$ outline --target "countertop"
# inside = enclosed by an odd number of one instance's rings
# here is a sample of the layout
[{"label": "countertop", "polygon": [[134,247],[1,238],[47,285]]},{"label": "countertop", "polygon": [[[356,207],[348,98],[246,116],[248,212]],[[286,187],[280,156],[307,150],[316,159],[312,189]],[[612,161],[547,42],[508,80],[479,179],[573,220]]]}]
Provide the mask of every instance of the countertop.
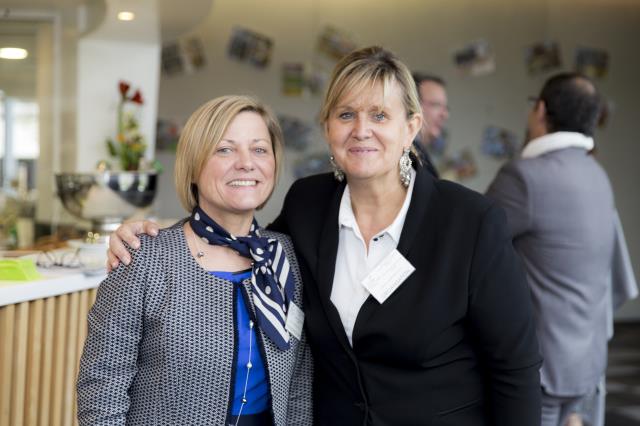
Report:
[{"label": "countertop", "polygon": [[0,281],[0,306],[8,305],[70,293],[97,287],[106,276],[106,270],[104,274],[91,275],[87,276],[78,269],[72,269],[58,268],[46,269],[38,268],[43,278],[35,281]]}]

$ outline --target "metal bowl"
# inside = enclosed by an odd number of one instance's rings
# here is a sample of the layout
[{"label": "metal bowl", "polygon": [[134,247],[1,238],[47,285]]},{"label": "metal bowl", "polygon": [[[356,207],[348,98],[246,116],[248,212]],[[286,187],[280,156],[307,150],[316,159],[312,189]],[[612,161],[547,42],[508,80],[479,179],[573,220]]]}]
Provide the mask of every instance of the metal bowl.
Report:
[{"label": "metal bowl", "polygon": [[125,220],[147,208],[152,204],[156,193],[158,176],[156,172],[108,172],[78,173],[60,173],[55,175],[58,195],[66,209],[75,216],[92,222],[93,230],[100,232],[108,232],[112,231]]}]

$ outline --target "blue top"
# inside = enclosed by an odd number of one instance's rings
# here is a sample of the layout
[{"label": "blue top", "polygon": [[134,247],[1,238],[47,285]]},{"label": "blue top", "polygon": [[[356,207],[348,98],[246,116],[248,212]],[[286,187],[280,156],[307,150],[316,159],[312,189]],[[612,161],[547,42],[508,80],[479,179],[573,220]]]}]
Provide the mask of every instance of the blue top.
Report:
[{"label": "blue top", "polygon": [[233,282],[236,286],[236,327],[238,339],[234,384],[234,393],[232,397],[232,406],[231,415],[239,415],[247,376],[247,363],[249,359],[249,352],[250,342],[252,347],[250,361],[252,365],[248,378],[246,396],[247,402],[242,410],[242,414],[256,414],[269,410],[269,393],[266,370],[256,335],[257,323],[251,330],[249,326],[250,316],[241,292],[242,281],[251,277],[251,270],[237,272],[215,271],[209,272],[215,276]]}]

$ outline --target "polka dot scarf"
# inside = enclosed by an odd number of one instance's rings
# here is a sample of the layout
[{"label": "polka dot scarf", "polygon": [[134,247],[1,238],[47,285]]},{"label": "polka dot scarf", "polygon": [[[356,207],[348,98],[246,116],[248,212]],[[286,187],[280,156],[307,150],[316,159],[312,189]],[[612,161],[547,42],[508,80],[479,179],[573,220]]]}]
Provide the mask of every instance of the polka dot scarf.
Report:
[{"label": "polka dot scarf", "polygon": [[191,215],[189,222],[196,235],[204,242],[208,244],[229,247],[239,254],[252,260],[252,294],[258,325],[263,331],[281,350],[289,349],[289,334],[285,327],[287,310],[294,293],[294,283],[287,258],[281,245],[277,239],[268,238],[260,236],[258,225],[254,218],[248,237],[236,237],[232,235],[219,225],[197,205]]}]

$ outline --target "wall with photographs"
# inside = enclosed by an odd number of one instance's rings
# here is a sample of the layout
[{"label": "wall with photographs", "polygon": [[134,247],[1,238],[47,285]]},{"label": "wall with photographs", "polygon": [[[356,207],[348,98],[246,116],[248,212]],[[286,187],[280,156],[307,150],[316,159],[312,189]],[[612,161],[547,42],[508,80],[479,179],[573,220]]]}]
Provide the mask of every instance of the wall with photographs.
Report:
[{"label": "wall with photographs", "polygon": [[[637,40],[640,35],[640,3],[632,0],[598,1],[592,0],[588,2],[588,7],[576,8],[571,0],[550,2],[549,32],[558,39],[563,40],[566,44],[579,46],[587,44],[604,48],[609,52],[610,60],[609,71],[605,77],[597,80],[600,91],[608,97],[611,114],[608,124],[596,134],[597,157],[609,175],[615,193],[617,206],[624,228],[635,272],[636,278],[640,280],[640,193],[637,186],[640,181],[640,169],[637,162],[640,157],[640,145],[637,140],[640,129],[637,94],[640,93],[640,58],[633,54],[634,49],[632,40]],[[623,307],[616,315],[620,318],[640,318],[640,300],[636,299]]]},{"label": "wall with photographs", "polygon": [[[293,176],[325,167],[326,150],[319,127],[315,124],[321,98],[316,92],[336,61],[331,56],[343,46],[380,44],[396,52],[413,70],[439,74],[447,80],[451,112],[444,152],[437,158],[447,175],[476,190],[483,192],[505,159],[499,156],[523,140],[528,96],[537,94],[544,80],[555,71],[573,69],[577,50],[581,48],[583,61],[596,63],[591,71],[602,74],[596,81],[613,106],[607,125],[597,133],[598,155],[611,177],[637,274],[640,278],[640,200],[634,187],[640,176],[634,163],[640,154],[634,94],[639,92],[640,58],[633,54],[632,42],[640,37],[640,4],[634,0],[491,0],[487,1],[457,0],[427,2],[416,0],[399,2],[283,0],[266,4],[247,0],[215,1],[208,17],[188,34],[165,46],[158,115],[162,122],[157,156],[166,166],[156,207],[159,217],[180,217],[184,214],[173,192],[171,143],[176,130],[196,107],[212,97],[230,93],[254,94],[270,104],[278,114],[286,116],[290,139],[286,166],[278,189],[258,218],[265,224],[275,217]],[[640,316],[640,301],[622,311],[622,317]]]}]

